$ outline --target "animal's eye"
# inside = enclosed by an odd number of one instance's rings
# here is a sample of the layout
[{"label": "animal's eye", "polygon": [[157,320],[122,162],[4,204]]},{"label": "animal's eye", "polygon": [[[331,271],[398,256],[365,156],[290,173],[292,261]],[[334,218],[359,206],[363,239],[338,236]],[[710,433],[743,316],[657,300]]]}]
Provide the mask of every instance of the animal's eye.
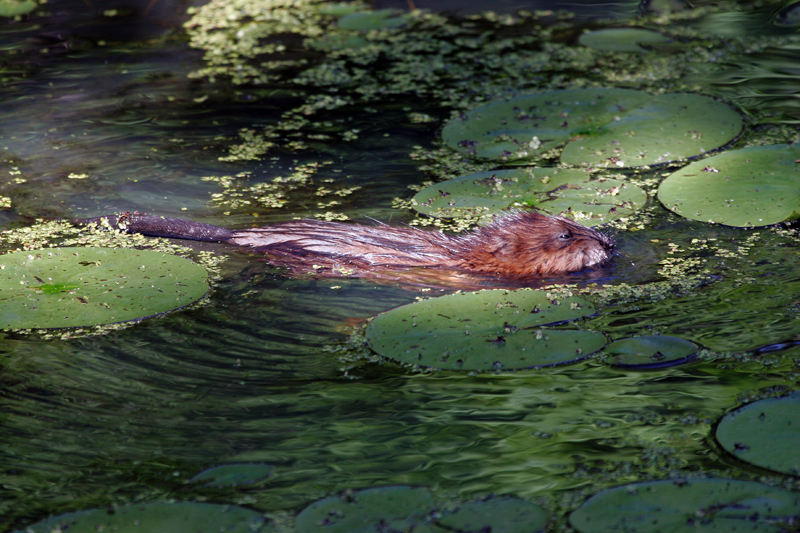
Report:
[{"label": "animal's eye", "polygon": [[572,235],[569,233],[564,233],[560,235],[559,234],[559,239],[564,240],[568,240],[572,239]]}]

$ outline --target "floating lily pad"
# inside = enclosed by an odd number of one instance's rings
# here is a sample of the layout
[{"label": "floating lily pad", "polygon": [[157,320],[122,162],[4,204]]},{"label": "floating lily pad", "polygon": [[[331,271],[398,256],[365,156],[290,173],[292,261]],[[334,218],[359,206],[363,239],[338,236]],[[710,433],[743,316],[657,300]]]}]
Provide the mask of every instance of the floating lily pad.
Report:
[{"label": "floating lily pad", "polygon": [[785,397],[761,400],[744,406],[725,415],[718,424],[715,434],[717,440],[724,449],[741,460],[766,469],[800,477],[800,454],[798,454],[798,442],[800,442],[800,391]]},{"label": "floating lily pad", "polygon": [[532,533],[543,530],[547,522],[547,514],[542,508],[530,502],[514,498],[499,498],[493,497],[486,500],[471,502],[460,505],[454,512],[442,512],[436,523],[445,527],[447,531],[453,531],[469,533],[493,532],[512,533]]},{"label": "floating lily pad", "polygon": [[208,291],[207,272],[203,267],[184,258],[153,251],[126,249],[75,247],[11,253],[0,256],[0,329],[55,328],[88,326],[133,320],[169,311],[189,304],[201,298]]},{"label": "floating lily pad", "polygon": [[604,348],[603,353],[606,357],[606,362],[614,366],[640,369],[661,368],[675,365],[687,362],[695,356],[698,346],[690,341],[677,337],[656,335],[658,336],[644,336],[622,339],[611,343]]},{"label": "floating lily pad", "polygon": [[428,514],[435,508],[432,494],[426,487],[392,486],[345,493],[314,502],[299,513],[295,521],[295,530],[299,533],[310,533],[322,531],[326,533],[370,533],[382,531],[418,531],[415,527],[423,523]]},{"label": "floating lily pad", "polygon": [[647,199],[647,194],[637,186],[619,180],[600,178],[591,180],[584,170],[549,168],[519,168],[515,169],[482,172],[460,177],[435,184],[422,190],[414,196],[415,209],[424,214],[440,217],[450,217],[467,214],[480,215],[514,207],[535,207],[546,214],[568,216],[589,227],[629,215],[643,207]]},{"label": "floating lily pad", "polygon": [[481,158],[505,161],[525,161],[535,159],[547,150],[563,147],[561,161],[572,165],[587,166],[632,167],[659,164],[694,157],[724,145],[738,136],[743,125],[741,116],[726,105],[710,97],[694,94],[675,93],[654,95],[635,90],[594,88],[565,90],[523,95],[510,100],[493,102],[466,112],[446,124],[442,133],[444,142],[453,149]]},{"label": "floating lily pad", "polygon": [[382,10],[359,12],[346,15],[339,19],[338,23],[339,29],[348,30],[365,31],[397,27],[404,24],[408,17],[393,9],[382,9]]},{"label": "floating lily pad", "polygon": [[673,43],[673,40],[656,31],[640,28],[609,28],[588,32],[581,35],[578,41],[581,45],[601,51],[643,53],[649,50],[640,45],[661,45]]},{"label": "floating lily pad", "polygon": [[7,17],[14,17],[32,12],[34,10],[38,7],[37,3],[31,0],[0,0],[0,16]]},{"label": "floating lily pad", "polygon": [[697,479],[693,480],[673,480],[631,484],[606,490],[592,497],[570,516],[569,521],[574,528],[583,533],[605,533],[611,531],[623,531],[627,533],[651,533],[655,532],[686,533],[707,532],[722,533],[735,532],[739,533],[781,531],[781,526],[775,523],[776,519],[783,519],[800,514],[800,502],[796,493],[755,482],[721,479]]},{"label": "floating lily pad", "polygon": [[246,464],[232,464],[222,465],[210,468],[201,472],[188,481],[191,483],[202,483],[204,487],[226,487],[253,484],[263,480],[271,476],[274,470],[272,466],[261,464],[244,463]]},{"label": "floating lily pad", "polygon": [[126,505],[116,508],[111,512],[107,508],[82,511],[61,515],[41,521],[15,533],[51,533],[55,531],[61,531],[73,533],[96,533],[100,531],[111,531],[118,533],[167,532],[174,533],[201,533],[205,532],[250,533],[274,531],[259,513],[238,506],[200,503],[151,503]]},{"label": "floating lily pad", "polygon": [[603,334],[591,331],[543,329],[539,326],[562,323],[595,313],[593,306],[581,298],[573,297],[556,301],[548,299],[545,292],[492,290],[469,293],[460,293],[414,303],[394,309],[375,318],[368,326],[366,336],[371,347],[380,354],[407,364],[451,370],[494,371],[550,366],[577,361],[602,348],[607,343]]},{"label": "floating lily pad", "polygon": [[658,199],[669,209],[681,216],[694,220],[736,226],[764,226],[800,218],[800,148],[793,145],[773,145],[752,147],[725,152],[691,164],[672,174],[663,181],[658,190]]}]

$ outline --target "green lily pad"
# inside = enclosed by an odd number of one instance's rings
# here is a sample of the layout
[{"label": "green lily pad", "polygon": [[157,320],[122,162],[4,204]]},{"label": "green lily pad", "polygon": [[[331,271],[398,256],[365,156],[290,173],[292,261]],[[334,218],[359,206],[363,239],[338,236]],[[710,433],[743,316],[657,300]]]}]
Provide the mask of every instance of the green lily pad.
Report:
[{"label": "green lily pad", "polygon": [[480,215],[514,207],[535,207],[546,214],[570,217],[587,226],[597,225],[629,215],[643,207],[648,195],[639,187],[619,180],[602,178],[590,179],[585,170],[575,169],[541,168],[518,168],[514,169],[482,172],[456,178],[432,185],[417,193],[413,199],[415,210],[428,215],[447,218],[467,214]]},{"label": "green lily pad", "polygon": [[208,290],[207,273],[203,267],[184,258],[153,251],[126,249],[77,247],[73,248],[54,248],[0,255],[0,329],[57,328],[88,326],[128,321],[163,313],[189,304],[203,297]]},{"label": "green lily pad", "polygon": [[7,17],[13,17],[30,13],[38,7],[37,3],[31,0],[0,0],[0,16]]},{"label": "green lily pad", "polygon": [[44,520],[13,533],[51,533],[55,531],[61,531],[73,533],[96,533],[100,531],[113,531],[117,533],[168,532],[173,533],[210,533],[223,531],[227,533],[251,533],[273,531],[272,527],[267,525],[264,519],[259,513],[240,507],[229,505],[198,503],[152,503],[127,505],[116,508],[111,512],[107,508],[82,511],[61,515]]},{"label": "green lily pad", "polygon": [[640,45],[661,45],[673,43],[673,40],[656,31],[640,28],[609,28],[588,32],[581,35],[578,40],[581,45],[601,51],[618,52],[630,52],[641,53],[649,51]]},{"label": "green lily pad", "polygon": [[798,454],[798,442],[800,442],[800,392],[796,392],[785,397],[761,400],[744,406],[727,414],[720,420],[715,433],[716,439],[724,449],[742,461],[770,470],[795,476],[800,476],[800,454]]},{"label": "green lily pad", "polygon": [[545,367],[577,361],[602,348],[607,341],[601,333],[581,330],[543,329],[539,326],[563,323],[593,314],[596,309],[582,298],[572,297],[557,301],[549,299],[543,291],[515,291],[491,290],[469,293],[459,293],[414,303],[394,309],[375,318],[367,327],[366,337],[371,347],[379,354],[406,364],[453,370],[490,371]]},{"label": "green lily pad", "polygon": [[658,199],[669,209],[681,216],[694,220],[742,227],[764,226],[800,218],[800,148],[793,145],[773,145],[752,147],[725,152],[691,164],[667,177],[661,184],[658,191]]},{"label": "green lily pad", "polygon": [[603,353],[606,357],[606,362],[614,366],[640,369],[661,368],[687,362],[693,358],[698,349],[697,345],[687,340],[677,337],[656,335],[654,336],[644,336],[622,339],[611,343],[604,348]]},{"label": "green lily pad", "polygon": [[463,113],[446,124],[442,133],[444,142],[453,149],[481,158],[505,161],[525,161],[537,159],[543,152],[563,146],[561,162],[581,166],[632,167],[659,164],[694,157],[724,145],[738,136],[743,125],[741,116],[725,104],[703,95],[679,93],[655,95],[633,90],[594,88],[590,89],[574,89],[522,95],[506,101],[493,102]]},{"label": "green lily pad", "polygon": [[370,533],[382,531],[417,531],[416,526],[420,525],[434,508],[433,496],[426,487],[391,486],[363,490],[355,492],[348,491],[340,495],[323,499],[309,505],[299,513],[295,521],[295,530],[299,533],[310,533],[322,531],[326,533]]},{"label": "green lily pad", "polygon": [[605,490],[589,499],[577,510],[570,515],[569,521],[574,528],[583,533],[606,533],[610,531],[623,531],[627,533],[648,533],[659,532],[682,533],[711,532],[715,533],[776,532],[783,530],[780,525],[773,522],[777,519],[800,515],[800,503],[796,493],[755,482],[721,479],[695,479],[691,480],[671,480],[631,484]]},{"label": "green lily pad", "polygon": [[256,483],[265,479],[272,475],[274,469],[271,465],[246,463],[244,464],[230,464],[217,466],[204,470],[189,480],[189,483],[202,483],[204,487],[224,487],[246,485]]},{"label": "green lily pad", "polygon": [[460,505],[455,511],[442,513],[435,523],[445,527],[447,531],[454,531],[468,533],[495,532],[512,533],[532,533],[543,530],[547,522],[547,514],[542,508],[530,502],[514,498],[499,498],[493,497],[485,500],[470,502]]},{"label": "green lily pad", "polygon": [[403,25],[407,20],[408,16],[393,9],[382,9],[382,10],[359,12],[346,15],[339,19],[337,24],[340,29],[347,30],[364,31],[391,28],[397,27]]}]

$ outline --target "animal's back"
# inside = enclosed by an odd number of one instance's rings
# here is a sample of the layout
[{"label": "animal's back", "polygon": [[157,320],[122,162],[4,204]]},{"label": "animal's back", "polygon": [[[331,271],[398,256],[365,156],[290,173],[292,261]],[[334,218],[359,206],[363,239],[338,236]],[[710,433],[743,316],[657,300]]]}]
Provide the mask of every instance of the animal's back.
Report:
[{"label": "animal's back", "polygon": [[283,260],[272,262],[285,264],[293,259],[313,260],[322,265],[349,265],[365,268],[376,266],[389,266],[404,267],[437,265],[443,267],[452,267],[460,262],[453,249],[451,238],[439,232],[431,232],[408,227],[395,227],[383,224],[371,226],[312,220],[297,220],[263,227],[234,231],[228,242],[247,247]]}]

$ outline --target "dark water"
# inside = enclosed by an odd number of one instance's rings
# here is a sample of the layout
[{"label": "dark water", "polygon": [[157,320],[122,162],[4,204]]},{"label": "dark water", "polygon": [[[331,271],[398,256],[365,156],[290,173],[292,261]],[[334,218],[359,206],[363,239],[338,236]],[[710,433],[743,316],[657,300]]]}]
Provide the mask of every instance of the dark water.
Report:
[{"label": "dark water", "polygon": [[[675,287],[664,297],[614,304],[589,325],[616,337],[658,333],[687,337],[715,352],[705,360],[677,368],[641,372],[614,369],[592,359],[577,365],[499,375],[472,375],[450,372],[415,373],[387,361],[351,363],[330,349],[346,342],[350,325],[415,299],[419,292],[366,280],[293,280],[255,258],[221,245],[197,246],[230,256],[206,307],[175,313],[103,336],[53,341],[9,332],[0,339],[0,530],[20,528],[52,514],[131,502],[198,499],[245,504],[262,511],[294,511],[322,496],[346,489],[395,484],[424,484],[445,495],[467,498],[494,493],[536,499],[563,514],[599,488],[633,481],[706,472],[745,478],[761,474],[718,453],[710,435],[713,422],[753,393],[797,389],[800,281],[797,233],[767,229],[743,230],[683,221],[652,204],[653,219],[643,231],[616,234],[625,255],[594,278],[575,276],[559,280],[641,285],[661,280],[657,262],[667,256],[663,243],[678,243],[699,258],[708,252],[692,248],[692,239],[715,238],[722,249],[737,251],[756,231],[761,238],[744,253],[708,261],[707,281],[687,288]],[[401,123],[391,112],[354,114],[347,125],[361,129],[358,143],[324,143],[310,153],[279,151],[254,162],[220,162],[241,128],[275,123],[285,109],[298,105],[296,95],[273,88],[272,95],[186,77],[202,66],[201,53],[187,46],[180,27],[187,5],[160,2],[145,15],[146,6],[134,6],[119,18],[102,16],[103,7],[53,2],[51,16],[6,23],[2,28],[7,72],[0,91],[0,147],[6,176],[1,194],[12,197],[12,208],[0,212],[1,229],[31,225],[36,217],[81,217],[131,209],[240,227],[318,213],[314,189],[323,182],[362,187],[335,209],[357,219],[371,217],[392,223],[409,222],[411,214],[391,207],[392,198],[409,196],[408,186],[429,179],[408,156],[414,145],[435,146],[437,125]],[[299,164],[320,160],[332,161],[314,176],[315,185],[296,194],[285,209],[238,210],[227,217],[208,200],[220,187],[201,178],[249,172],[254,183],[290,174]],[[207,467],[236,461],[274,464],[275,474],[259,486],[206,492],[185,482]],[[738,67],[754,89],[798,64],[784,53],[777,69],[769,50]],[[741,24],[757,35],[776,31],[757,11]],[[727,77],[706,81],[732,98],[753,97],[746,91],[734,92]],[[775,91],[768,103],[791,116],[790,93]],[[748,358],[753,349],[785,342],[787,347]],[[615,16],[630,16],[636,5],[615,3]],[[584,4],[567,7],[588,18],[593,11]],[[545,9],[541,6],[502,4],[504,8]],[[754,68],[769,75],[747,78]]]}]

